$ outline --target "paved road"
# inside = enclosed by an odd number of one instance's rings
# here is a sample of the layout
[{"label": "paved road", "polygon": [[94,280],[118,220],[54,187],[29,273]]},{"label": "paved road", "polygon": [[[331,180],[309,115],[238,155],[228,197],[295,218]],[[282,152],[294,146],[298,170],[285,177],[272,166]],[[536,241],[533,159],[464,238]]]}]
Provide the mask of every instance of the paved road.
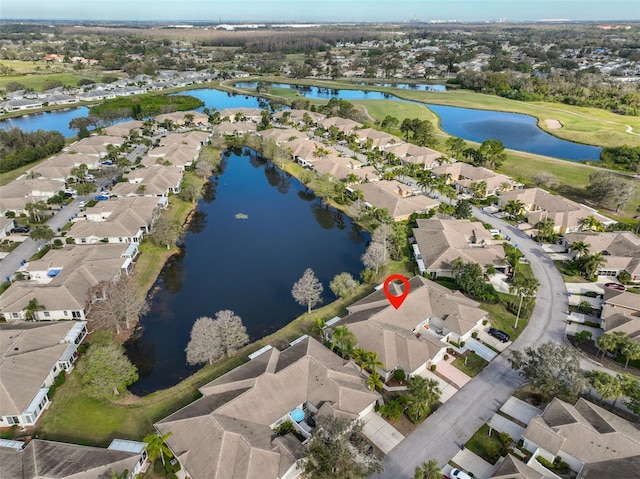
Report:
[{"label": "paved road", "polygon": [[[37,242],[30,239],[25,239],[21,244],[8,255],[0,261],[0,278],[4,281],[7,276],[10,276],[19,269],[21,261],[25,261],[38,251],[38,248],[44,244],[44,240]],[[91,196],[75,198],[73,202],[65,206],[48,220],[45,224],[57,232],[58,228],[62,228],[73,216],[78,214],[80,210],[79,205],[80,201],[90,199]]]},{"label": "paved road", "polygon": [[478,210],[474,210],[474,216],[509,235],[530,262],[533,272],[540,282],[539,292],[529,325],[512,345],[500,356],[495,359],[477,376],[461,389],[385,457],[385,469],[383,473],[374,477],[395,479],[413,477],[415,466],[434,458],[440,465],[445,465],[476,430],[490,418],[525,381],[511,368],[506,358],[510,348],[519,350],[551,340],[564,342],[565,317],[568,305],[564,282],[556,267],[542,249],[526,235],[510,225]]}]

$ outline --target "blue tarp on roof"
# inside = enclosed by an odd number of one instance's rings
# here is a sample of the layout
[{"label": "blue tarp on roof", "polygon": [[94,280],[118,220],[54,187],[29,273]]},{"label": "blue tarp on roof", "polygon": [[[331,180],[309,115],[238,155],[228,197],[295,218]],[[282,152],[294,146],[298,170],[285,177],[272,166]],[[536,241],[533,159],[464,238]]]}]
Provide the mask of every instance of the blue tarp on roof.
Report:
[{"label": "blue tarp on roof", "polygon": [[52,277],[54,277],[58,275],[61,270],[62,269],[52,269],[47,272],[47,276]]}]

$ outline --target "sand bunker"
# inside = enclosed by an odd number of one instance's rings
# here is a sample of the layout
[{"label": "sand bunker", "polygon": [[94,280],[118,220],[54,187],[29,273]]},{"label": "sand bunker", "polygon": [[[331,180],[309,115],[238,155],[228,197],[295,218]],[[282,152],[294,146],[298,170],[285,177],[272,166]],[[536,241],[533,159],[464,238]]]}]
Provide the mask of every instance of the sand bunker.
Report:
[{"label": "sand bunker", "polygon": [[548,129],[559,129],[563,126],[561,122],[557,120],[553,119],[546,119],[545,121]]}]

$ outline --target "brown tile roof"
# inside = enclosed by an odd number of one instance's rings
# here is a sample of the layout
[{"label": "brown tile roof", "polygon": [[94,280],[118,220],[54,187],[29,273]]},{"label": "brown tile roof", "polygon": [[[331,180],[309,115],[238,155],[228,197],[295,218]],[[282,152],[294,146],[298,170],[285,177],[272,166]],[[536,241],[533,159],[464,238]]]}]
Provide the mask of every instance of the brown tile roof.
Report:
[{"label": "brown tile roof", "polygon": [[269,426],[300,405],[309,402],[323,413],[354,418],[380,396],[367,389],[364,380],[353,365],[344,361],[313,339],[308,338],[281,352],[273,349],[202,387],[201,391],[204,397],[156,424],[159,432],[174,432],[167,442],[193,479],[276,478],[287,472],[300,456],[297,443],[289,438],[276,438]]},{"label": "brown tile roof", "polygon": [[417,221],[418,227],[413,229],[413,233],[422,256],[427,271],[450,271],[452,263],[456,258],[460,258],[466,262],[473,262],[482,266],[491,265],[501,268],[507,264],[503,246],[493,240],[492,236],[483,226],[480,222],[472,222],[468,220],[430,218],[430,219]]},{"label": "brown tile roof", "polygon": [[524,437],[532,441],[544,449],[555,455],[562,451],[574,457],[585,464],[610,460],[640,456],[640,431],[636,426],[600,407],[581,398],[574,406],[554,398],[542,415],[533,419],[525,431]]},{"label": "brown tile roof", "polygon": [[491,479],[545,479],[544,475],[530,467],[519,459],[509,454],[502,461],[491,477]]},{"label": "brown tile roof", "polygon": [[356,186],[355,188],[363,192],[365,201],[377,208],[386,208],[393,218],[400,220],[405,218],[415,212],[425,212],[437,207],[439,202],[426,196],[422,195],[411,196],[411,190],[405,185],[396,181],[385,181],[387,180],[373,183],[364,183]]}]

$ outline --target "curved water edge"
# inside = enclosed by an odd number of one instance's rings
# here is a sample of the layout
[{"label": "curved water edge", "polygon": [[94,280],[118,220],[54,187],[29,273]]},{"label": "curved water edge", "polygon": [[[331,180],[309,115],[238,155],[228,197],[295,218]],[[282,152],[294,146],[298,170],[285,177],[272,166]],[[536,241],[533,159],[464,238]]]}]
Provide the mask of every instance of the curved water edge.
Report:
[{"label": "curved water edge", "polygon": [[253,150],[225,151],[221,174],[213,177],[189,222],[179,253],[166,263],[150,292],[150,311],[141,318],[142,333],[133,338],[126,345],[129,356],[139,369],[140,379],[130,389],[134,394],[141,395],[172,386],[198,370],[200,366],[187,366],[185,350],[193,322],[200,316],[214,316],[218,310],[231,309],[242,318],[252,341],[262,338],[278,330],[305,312],[305,308],[297,304],[291,295],[292,286],[310,266],[324,286],[323,305],[335,300],[328,286],[334,275],[346,271],[357,277],[362,268],[360,260],[370,236],[345,214],[321,202],[307,187]]},{"label": "curved water edge", "polygon": [[[599,161],[602,148],[561,139],[541,129],[538,125],[538,119],[532,116],[519,113],[439,105],[404,99],[386,92],[352,89],[338,89],[306,85],[282,83],[271,83],[276,88],[291,88],[308,98],[328,100],[334,97],[347,100],[391,100],[421,105],[425,106],[438,116],[440,128],[448,134],[470,141],[481,143],[487,139],[500,139],[506,148],[573,161]],[[244,85],[244,88],[256,88],[258,82],[239,82],[233,86]]]},{"label": "curved water edge", "polygon": [[[277,87],[296,88],[301,94],[311,98],[326,99],[337,97],[347,100],[392,100],[428,106],[439,118],[441,129],[449,134],[471,141],[481,142],[489,138],[500,139],[507,148],[537,154],[573,161],[599,161],[601,148],[569,141],[561,139],[541,129],[535,117],[524,114],[429,104],[400,98],[389,93],[354,89],[338,89],[282,83],[273,83]],[[57,111],[8,119],[0,122],[0,129],[5,123],[10,126],[18,126],[26,131],[58,129],[67,137],[76,135],[68,127],[69,121],[73,118],[86,115],[87,107],[82,107],[69,111]],[[205,103],[205,107],[218,109],[244,107],[263,107],[266,101],[254,95],[254,92],[231,92],[210,88],[198,88],[185,91],[190,95],[197,97]],[[257,82],[237,82],[233,84],[255,88]]]}]

